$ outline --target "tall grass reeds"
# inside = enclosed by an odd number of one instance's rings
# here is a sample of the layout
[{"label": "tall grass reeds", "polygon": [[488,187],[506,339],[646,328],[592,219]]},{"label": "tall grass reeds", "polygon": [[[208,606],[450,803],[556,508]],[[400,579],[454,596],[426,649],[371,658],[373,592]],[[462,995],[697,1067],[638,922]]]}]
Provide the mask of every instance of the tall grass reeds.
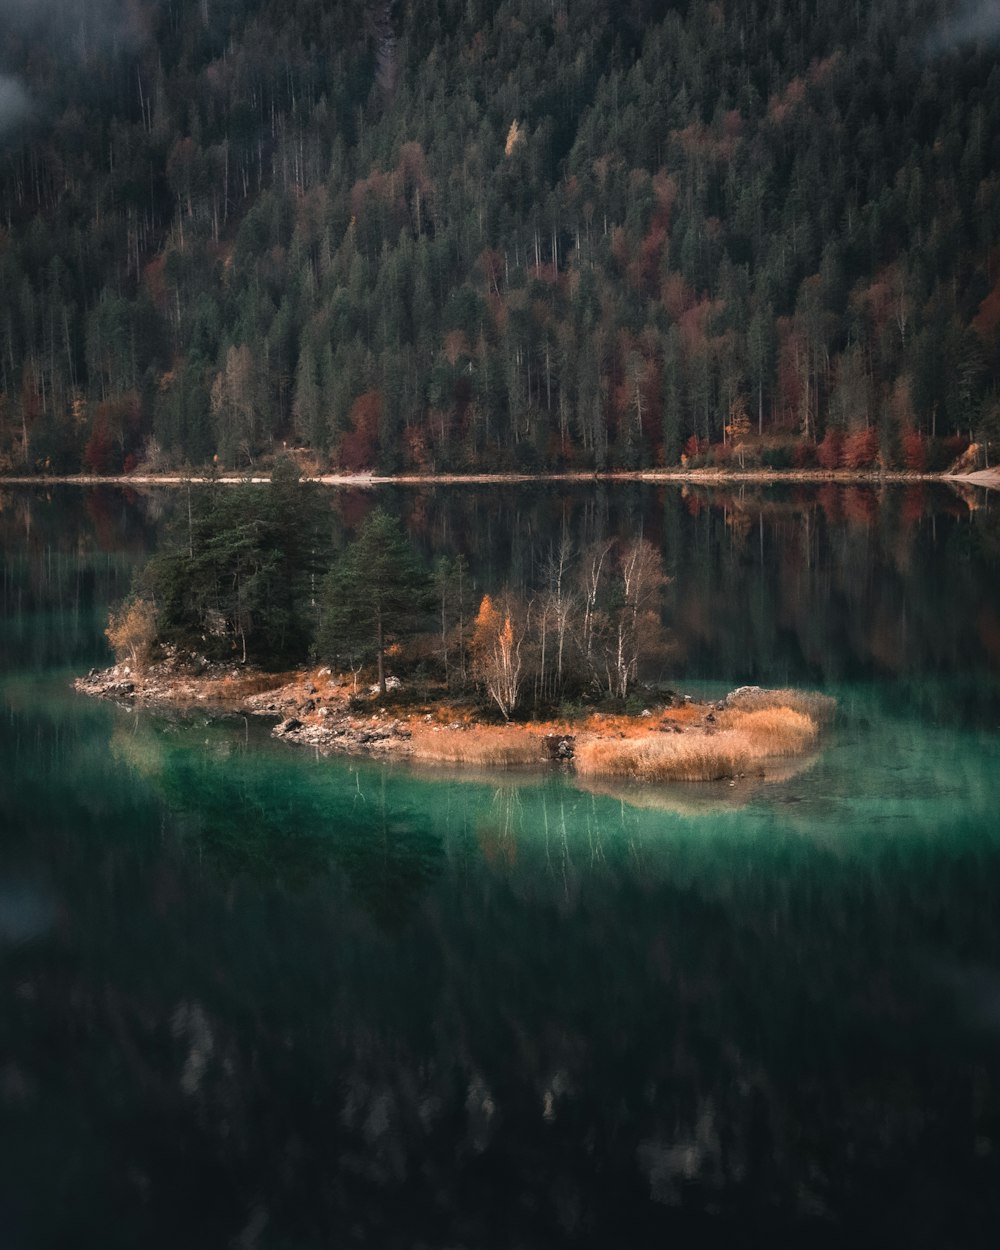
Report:
[{"label": "tall grass reeds", "polygon": [[539,763],[544,757],[540,735],[514,726],[459,730],[439,730],[415,734],[411,744],[413,758],[430,763],[478,765],[496,768],[522,767]]},{"label": "tall grass reeds", "polygon": [[756,687],[745,687],[728,695],[725,703],[727,711],[751,712],[772,709],[787,709],[805,714],[821,725],[829,723],[833,719],[837,705],[835,699],[820,692],[787,688],[773,689],[763,689]]},{"label": "tall grass reeds", "polygon": [[792,708],[778,706],[745,711],[733,708],[718,713],[713,731],[690,731],[683,735],[652,734],[639,738],[585,740],[577,743],[575,766],[579,775],[654,782],[671,781],[713,781],[740,775],[755,770],[764,760],[801,754],[812,745],[818,735],[819,725],[812,716]]}]

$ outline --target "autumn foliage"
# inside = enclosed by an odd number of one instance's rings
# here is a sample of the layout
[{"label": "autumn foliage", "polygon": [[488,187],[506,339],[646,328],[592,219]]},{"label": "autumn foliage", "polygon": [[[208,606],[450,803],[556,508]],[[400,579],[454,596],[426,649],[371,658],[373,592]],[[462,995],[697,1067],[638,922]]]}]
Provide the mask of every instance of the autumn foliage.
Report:
[{"label": "autumn foliage", "polygon": [[800,754],[809,749],[819,736],[818,722],[806,713],[786,707],[721,713],[721,727],[714,733],[650,734],[644,737],[620,739],[596,738],[577,743],[576,770],[582,776],[626,779],[645,782],[712,781],[739,775],[752,769],[759,769],[764,761]]},{"label": "autumn foliage", "polygon": [[816,448],[816,459],[820,468],[828,470],[834,470],[840,467],[843,445],[843,435],[838,429],[830,429]]},{"label": "autumn foliage", "polygon": [[[285,443],[307,447],[316,466],[434,473],[671,468],[685,454],[689,468],[789,469],[795,444],[820,447],[821,469],[913,468],[923,460],[907,432],[995,443],[1000,365],[1000,188],[989,138],[1000,132],[995,58],[964,45],[946,74],[910,54],[943,4],[870,6],[873,38],[857,38],[858,9],[827,4],[804,33],[782,6],[642,3],[366,4],[336,0],[202,2],[200,21],[176,17],[196,2],[103,1],[141,17],[141,39],[103,40],[69,65],[44,21],[21,21],[34,4],[18,3],[7,23],[28,98],[49,103],[44,136],[5,130],[0,176],[0,348],[0,464],[114,473],[143,462],[154,438],[164,467],[253,468]],[[140,395],[141,434],[99,408]],[[878,451],[855,430],[877,425]]]},{"label": "autumn foliage", "polygon": [[474,625],[470,648],[473,678],[479,682],[507,721],[517,705],[524,673],[521,655],[523,635],[519,628],[516,632],[512,620],[510,603],[501,609],[495,606],[489,594],[483,596]]},{"label": "autumn foliage", "polygon": [[379,422],[382,409],[382,398],[379,390],[369,390],[360,395],[353,403],[349,417],[350,427],[340,441],[340,461],[343,468],[355,471],[373,467],[376,462]]},{"label": "autumn foliage", "polygon": [[877,433],[873,428],[852,433],[842,443],[840,466],[845,469],[860,470],[874,467],[878,461],[879,449]]},{"label": "autumn foliage", "polygon": [[907,470],[920,473],[926,471],[928,458],[926,439],[916,431],[909,431],[901,437],[901,449],[903,464]]},{"label": "autumn foliage", "polygon": [[135,669],[140,670],[148,664],[157,635],[157,622],[155,609],[150,601],[140,598],[128,599],[119,609],[111,612],[105,634],[119,663],[127,662]]}]

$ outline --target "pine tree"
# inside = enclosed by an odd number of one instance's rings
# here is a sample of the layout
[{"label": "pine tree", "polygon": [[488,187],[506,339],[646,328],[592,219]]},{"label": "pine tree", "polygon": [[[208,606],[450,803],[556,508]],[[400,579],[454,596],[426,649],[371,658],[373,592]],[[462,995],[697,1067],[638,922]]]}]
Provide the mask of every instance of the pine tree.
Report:
[{"label": "pine tree", "polygon": [[423,628],[431,606],[429,580],[417,561],[397,521],[379,507],[367,517],[356,540],[348,546],[328,575],[323,592],[319,648],[324,657],[333,660],[337,655],[376,661],[380,695],[386,696],[385,656],[388,648]]}]

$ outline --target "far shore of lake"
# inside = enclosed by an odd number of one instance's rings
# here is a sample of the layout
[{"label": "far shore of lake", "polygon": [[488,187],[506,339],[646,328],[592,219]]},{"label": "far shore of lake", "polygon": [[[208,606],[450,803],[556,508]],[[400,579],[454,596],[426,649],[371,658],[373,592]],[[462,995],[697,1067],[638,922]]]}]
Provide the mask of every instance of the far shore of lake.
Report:
[{"label": "far shore of lake", "polygon": [[[1000,489],[1000,467],[965,473],[918,473],[906,471],[801,470],[707,469],[660,469],[534,473],[502,472],[497,473],[381,474],[374,472],[337,472],[303,476],[302,480],[328,487],[363,489],[385,486],[454,486],[565,483],[656,483],[716,486],[732,483],[754,483],[763,485],[800,484],[834,484],[874,486],[936,482]],[[0,475],[0,487],[62,485],[89,486],[167,486],[264,484],[270,481],[269,474],[251,469],[244,473],[224,472],[215,474],[143,473],[113,475],[71,474]]]}]

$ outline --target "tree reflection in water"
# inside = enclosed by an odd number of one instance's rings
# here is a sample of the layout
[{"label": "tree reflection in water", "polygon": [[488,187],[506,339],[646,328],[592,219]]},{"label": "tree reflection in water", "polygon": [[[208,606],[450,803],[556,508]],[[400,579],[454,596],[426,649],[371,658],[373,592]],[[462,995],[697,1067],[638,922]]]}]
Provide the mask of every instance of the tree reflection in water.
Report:
[{"label": "tree reflection in water", "polygon": [[[138,716],[71,696],[63,666],[100,655],[99,604],[116,592],[129,554],[101,563],[93,528],[49,527],[39,503],[27,538],[17,509],[4,511],[3,639],[0,732],[0,1102],[0,1217],[11,1245],[197,1246],[547,1246],[709,1241],[984,1246],[999,1218],[1000,1082],[995,1007],[1000,948],[996,688],[987,611],[998,610],[994,516],[910,510],[902,538],[898,501],[873,515],[857,501],[761,499],[750,526],[724,521],[754,500],[632,493],[568,510],[577,537],[640,519],[671,556],[680,596],[671,611],[693,674],[773,680],[840,674],[841,723],[809,768],[753,785],[645,791],[584,792],[567,778],[428,774],[361,761],[316,761],[269,742],[263,728]],[[512,531],[526,579],[537,534],[552,532],[551,500],[483,525],[483,503],[455,500],[449,523],[484,569],[509,557]],[[429,500],[423,541],[440,538],[446,505]],[[102,512],[106,537],[122,509]]]}]

